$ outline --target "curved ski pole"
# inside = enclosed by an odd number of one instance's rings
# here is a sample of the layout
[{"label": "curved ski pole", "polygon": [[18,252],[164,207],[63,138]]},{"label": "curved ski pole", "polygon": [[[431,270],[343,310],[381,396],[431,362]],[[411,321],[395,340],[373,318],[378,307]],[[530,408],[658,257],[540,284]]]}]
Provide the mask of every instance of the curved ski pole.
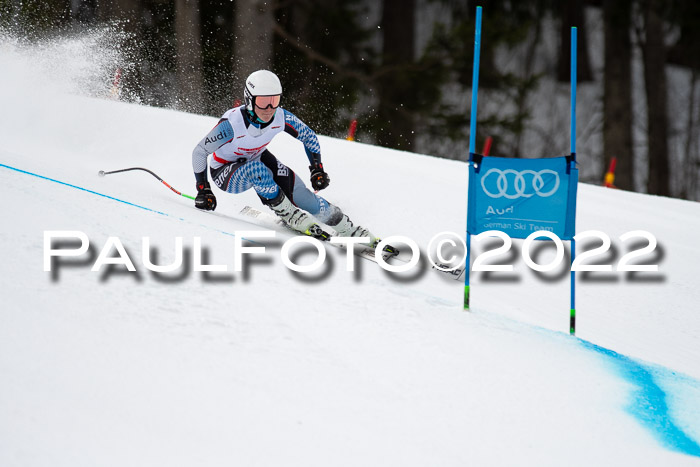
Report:
[{"label": "curved ski pole", "polygon": [[138,167],[129,168],[111,171],[99,171],[98,174],[101,178],[106,175],[124,172],[138,170],[144,171],[148,173],[154,177],[163,184],[175,193],[189,199],[194,200],[195,198],[189,195],[182,193],[163,180],[163,179],[149,169]]}]

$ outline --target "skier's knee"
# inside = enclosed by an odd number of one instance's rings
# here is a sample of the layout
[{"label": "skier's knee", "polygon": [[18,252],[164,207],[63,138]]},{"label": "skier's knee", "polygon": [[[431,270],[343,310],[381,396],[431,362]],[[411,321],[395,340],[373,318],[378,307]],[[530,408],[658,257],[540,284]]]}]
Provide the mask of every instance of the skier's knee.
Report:
[{"label": "skier's knee", "polygon": [[253,187],[260,198],[273,198],[279,194],[279,187],[274,181],[272,173],[268,167],[259,161],[251,161],[244,167],[245,171],[243,174],[247,180]]},{"label": "skier's knee", "polygon": [[334,205],[329,203],[329,207],[326,214],[324,222],[328,225],[333,226],[337,225],[342,219],[343,213],[341,209]]}]

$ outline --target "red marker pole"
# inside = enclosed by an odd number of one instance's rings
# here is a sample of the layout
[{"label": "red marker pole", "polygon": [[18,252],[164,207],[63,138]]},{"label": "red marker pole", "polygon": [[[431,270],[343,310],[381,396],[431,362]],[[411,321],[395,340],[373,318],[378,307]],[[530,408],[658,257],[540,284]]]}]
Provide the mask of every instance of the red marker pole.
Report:
[{"label": "red marker pole", "polygon": [[348,141],[354,141],[355,139],[355,135],[357,127],[357,120],[353,119],[350,124],[350,125],[346,139]]},{"label": "red marker pole", "polygon": [[493,140],[494,139],[491,136],[487,137],[484,143],[483,152],[482,150],[482,155],[487,156],[489,155]]}]

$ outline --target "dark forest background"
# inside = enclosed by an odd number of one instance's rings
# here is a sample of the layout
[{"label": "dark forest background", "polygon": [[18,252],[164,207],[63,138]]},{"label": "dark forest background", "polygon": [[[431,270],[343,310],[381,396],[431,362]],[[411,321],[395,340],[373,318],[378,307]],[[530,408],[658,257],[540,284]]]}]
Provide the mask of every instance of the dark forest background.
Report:
[{"label": "dark forest background", "polygon": [[580,163],[585,164],[583,181],[601,184],[612,157],[617,161],[615,187],[700,201],[700,151],[698,71],[700,67],[700,3],[696,0],[461,0],[111,0],[0,0],[0,27],[29,41],[77,33],[88,28],[109,27],[122,32],[116,45],[122,52],[120,95],[125,100],[218,116],[242,98],[243,79],[255,69],[268,68],[279,74],[284,88],[283,105],[321,134],[344,137],[352,119],[358,119],[357,141],[462,160],[467,158],[475,7],[484,6],[477,149],[488,135],[495,141],[490,154],[505,156],[556,156],[566,152],[569,122],[552,115],[545,125],[540,110],[552,89],[564,95],[569,91],[569,27],[578,26],[578,79],[581,90],[578,116],[584,135],[578,146]]}]

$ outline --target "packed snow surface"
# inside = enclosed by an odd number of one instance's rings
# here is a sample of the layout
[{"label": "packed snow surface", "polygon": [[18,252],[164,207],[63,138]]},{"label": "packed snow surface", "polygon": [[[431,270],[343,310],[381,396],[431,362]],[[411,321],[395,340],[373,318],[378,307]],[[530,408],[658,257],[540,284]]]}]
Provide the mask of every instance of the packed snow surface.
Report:
[{"label": "packed snow surface", "polygon": [[[85,72],[105,63],[81,50],[82,42],[32,48],[5,39],[0,45],[0,275],[0,466],[248,465],[253,466],[700,465],[700,329],[698,280],[700,204],[583,185],[579,186],[577,231],[600,230],[611,238],[612,248],[597,261],[614,266],[626,252],[645,246],[645,240],[622,242],[620,235],[642,229],[654,235],[659,245],[636,262],[660,265],[657,273],[578,273],[576,287],[577,337],[568,335],[570,282],[566,268],[537,275],[520,258],[521,240],[499,260],[516,265],[513,273],[471,273],[471,311],[462,311],[464,284],[430,270],[425,261],[408,273],[389,273],[369,261],[355,259],[355,272],[347,272],[345,252],[329,247],[323,269],[314,273],[295,273],[281,263],[281,247],[292,235],[278,231],[274,240],[257,239],[248,232],[266,230],[236,216],[245,204],[264,210],[253,192],[233,196],[217,191],[219,206],[214,214],[202,212],[143,171],[97,177],[98,172],[137,166],[149,168],[182,193],[194,195],[190,151],[218,119],[105,99],[110,79],[100,80]],[[433,235],[447,231],[463,236],[466,222],[467,164],[320,136],[323,160],[333,183],[321,194],[380,236],[402,235],[415,241],[423,252]],[[91,248],[79,257],[56,259],[50,272],[43,270],[48,231],[83,232]],[[306,180],[309,166],[300,142],[281,134],[268,148]],[[152,262],[164,266],[176,260],[178,236],[182,238],[185,261],[176,272],[154,274],[143,265],[143,237],[149,237]],[[267,252],[251,256],[240,273],[233,270],[236,237],[256,240]],[[120,243],[137,271],[116,264],[91,271],[101,254],[117,258]],[[203,264],[226,266],[227,272],[193,272],[196,241],[200,241]],[[553,246],[542,242],[535,257],[543,264],[553,255]],[[300,264],[313,262],[316,250],[302,250],[295,258]],[[591,241],[577,244],[578,253],[600,245]],[[579,148],[579,163],[586,164],[586,148]]]}]

